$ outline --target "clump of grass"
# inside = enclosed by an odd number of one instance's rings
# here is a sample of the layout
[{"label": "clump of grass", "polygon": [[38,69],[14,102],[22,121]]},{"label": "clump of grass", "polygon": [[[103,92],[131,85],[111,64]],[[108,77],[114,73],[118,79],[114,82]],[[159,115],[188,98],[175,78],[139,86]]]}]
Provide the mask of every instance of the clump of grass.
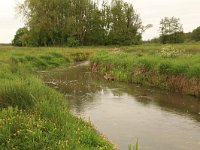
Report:
[{"label": "clump of grass", "polygon": [[70,58],[76,62],[88,60],[88,59],[90,55],[90,53],[86,52],[82,52],[78,53],[74,53],[70,54]]},{"label": "clump of grass", "polygon": [[138,139],[135,145],[131,145],[131,143],[128,148],[130,150],[139,150],[139,146]]},{"label": "clump of grass", "polygon": [[32,55],[15,56],[11,57],[11,61],[14,63],[19,64],[24,64],[27,68],[36,69],[46,69],[51,68],[58,67],[69,64],[71,62],[72,62],[69,57],[65,56],[64,56],[61,54],[57,53],[53,52],[55,53],[48,53],[44,55],[30,56]]},{"label": "clump of grass", "polygon": [[11,81],[4,80],[3,82],[1,79],[0,92],[0,100],[1,106],[5,107],[10,106],[14,106],[14,107],[18,106],[20,108],[24,108],[32,106],[34,106],[34,98],[31,93],[28,92],[31,91],[29,84],[31,84],[31,82],[27,81],[23,82],[25,81],[19,80],[15,80],[15,82]]}]

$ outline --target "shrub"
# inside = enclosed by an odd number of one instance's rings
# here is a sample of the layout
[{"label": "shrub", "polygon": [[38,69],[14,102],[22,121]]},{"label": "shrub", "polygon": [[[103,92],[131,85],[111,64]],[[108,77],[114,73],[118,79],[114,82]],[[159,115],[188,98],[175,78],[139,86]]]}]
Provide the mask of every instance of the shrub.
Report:
[{"label": "shrub", "polygon": [[196,41],[200,41],[200,27],[196,28],[196,29],[192,31],[192,36],[191,34],[192,39]]},{"label": "shrub", "polygon": [[67,41],[67,45],[70,47],[76,47],[80,45],[79,40],[78,40],[74,37],[69,37]]}]

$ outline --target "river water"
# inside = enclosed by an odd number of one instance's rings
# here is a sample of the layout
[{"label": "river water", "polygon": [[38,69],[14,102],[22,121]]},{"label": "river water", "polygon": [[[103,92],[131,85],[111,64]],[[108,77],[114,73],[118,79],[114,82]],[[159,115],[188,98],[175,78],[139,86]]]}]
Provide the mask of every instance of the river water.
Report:
[{"label": "river water", "polygon": [[42,75],[45,82],[62,93],[66,95],[70,108],[73,113],[91,121],[94,126],[121,150],[127,150],[129,144],[135,144],[138,138],[139,144],[139,148],[142,150],[200,150],[200,99],[192,97],[151,88],[145,88],[141,86],[133,84],[105,81],[101,76],[91,73],[85,63],[80,65],[74,66],[67,69],[55,70],[48,72],[43,72]]}]

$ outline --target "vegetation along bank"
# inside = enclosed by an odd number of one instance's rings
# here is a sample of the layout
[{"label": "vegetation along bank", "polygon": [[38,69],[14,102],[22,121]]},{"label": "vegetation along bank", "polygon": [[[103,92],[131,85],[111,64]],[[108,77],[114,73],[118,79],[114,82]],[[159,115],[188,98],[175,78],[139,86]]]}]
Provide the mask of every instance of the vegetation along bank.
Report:
[{"label": "vegetation along bank", "polygon": [[99,51],[92,55],[91,59],[90,57],[92,71],[99,72],[104,75],[104,78],[111,80],[124,81],[128,82],[132,82],[154,87],[158,87],[162,89],[167,89],[171,91],[175,91],[200,97],[200,54],[189,50],[190,46],[187,46],[185,50],[184,49],[176,48],[179,46],[173,46],[167,45],[157,50],[146,50],[145,47],[140,46],[140,50],[135,51],[134,48],[122,49],[124,48],[115,49],[115,51]]},{"label": "vegetation along bank", "polygon": [[91,124],[86,122],[81,119],[74,116],[69,112],[67,105],[66,98],[61,94],[44,84],[37,75],[36,71],[43,69],[68,66],[76,61],[82,60],[86,60],[91,52],[90,49],[82,53],[78,50],[56,49],[58,50],[53,52],[51,51],[57,48],[28,48],[21,49],[10,47],[0,47],[0,92],[0,149],[8,150],[13,149],[27,150],[28,149],[79,149],[83,150],[94,149],[114,149],[112,144],[109,142],[95,130]]}]

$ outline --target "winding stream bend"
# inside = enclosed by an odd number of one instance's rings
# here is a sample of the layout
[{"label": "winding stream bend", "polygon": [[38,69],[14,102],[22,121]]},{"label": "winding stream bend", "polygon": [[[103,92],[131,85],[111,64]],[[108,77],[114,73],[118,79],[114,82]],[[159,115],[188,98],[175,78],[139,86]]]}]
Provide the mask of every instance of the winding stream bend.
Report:
[{"label": "winding stream bend", "polygon": [[136,143],[137,139],[139,140],[139,145],[142,150],[200,150],[200,100],[196,98],[160,90],[144,88],[137,85],[124,83],[110,82],[104,80],[97,75],[91,74],[87,65],[83,64],[66,69],[60,70],[54,70],[50,72],[42,73],[45,82],[46,82],[61,92],[64,93],[69,101],[69,106],[72,112],[78,115],[88,118],[100,132],[107,136],[110,141],[117,145],[118,149],[123,150],[127,150],[129,144]]}]

